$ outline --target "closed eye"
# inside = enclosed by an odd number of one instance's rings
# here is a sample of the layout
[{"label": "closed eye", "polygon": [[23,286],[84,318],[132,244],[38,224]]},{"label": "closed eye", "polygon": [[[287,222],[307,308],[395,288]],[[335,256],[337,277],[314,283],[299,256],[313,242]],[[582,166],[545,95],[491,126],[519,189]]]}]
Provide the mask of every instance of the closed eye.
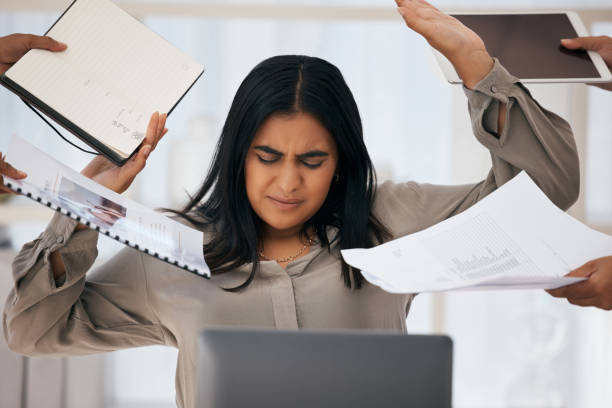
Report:
[{"label": "closed eye", "polygon": [[304,161],[301,162],[307,167],[313,169],[319,168],[321,166],[323,162],[313,163],[311,163]]},{"label": "closed eye", "polygon": [[261,156],[257,155],[258,159],[261,163],[268,164],[270,164],[278,161],[280,159],[278,158],[268,159],[264,158]]}]

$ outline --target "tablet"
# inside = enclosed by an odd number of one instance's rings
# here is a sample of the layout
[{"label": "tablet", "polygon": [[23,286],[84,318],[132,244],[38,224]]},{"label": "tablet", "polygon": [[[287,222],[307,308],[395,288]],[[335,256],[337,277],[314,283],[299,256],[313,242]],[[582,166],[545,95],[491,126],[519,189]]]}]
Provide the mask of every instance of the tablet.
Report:
[{"label": "tablet", "polygon": [[[572,38],[589,35],[579,16],[574,12],[543,13],[539,12],[489,13],[449,13],[477,33],[483,40],[490,55],[497,58],[508,71],[525,83],[593,83],[612,82],[612,75],[600,55],[595,52],[580,50],[569,50],[561,46],[560,40],[564,38]],[[463,83],[450,63],[440,52],[434,50],[441,68],[447,80],[451,83]]]}]

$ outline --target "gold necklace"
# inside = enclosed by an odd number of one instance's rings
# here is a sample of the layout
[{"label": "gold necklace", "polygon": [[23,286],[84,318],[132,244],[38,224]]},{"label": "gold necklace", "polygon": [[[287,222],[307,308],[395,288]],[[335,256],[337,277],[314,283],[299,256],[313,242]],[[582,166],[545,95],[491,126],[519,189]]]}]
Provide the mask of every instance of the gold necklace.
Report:
[{"label": "gold necklace", "polygon": [[279,263],[290,262],[294,260],[299,256],[309,247],[315,242],[312,238],[309,238],[307,242],[296,254],[289,256],[274,259],[272,258],[268,258],[268,257],[264,255],[263,251],[259,251],[259,256],[264,260],[270,261],[274,261]]}]

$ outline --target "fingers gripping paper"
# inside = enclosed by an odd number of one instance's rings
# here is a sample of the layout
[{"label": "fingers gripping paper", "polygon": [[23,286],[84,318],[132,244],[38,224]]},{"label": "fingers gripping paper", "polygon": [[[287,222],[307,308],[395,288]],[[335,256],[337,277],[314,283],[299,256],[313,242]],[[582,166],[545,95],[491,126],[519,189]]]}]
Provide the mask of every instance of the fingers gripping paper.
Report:
[{"label": "fingers gripping paper", "polygon": [[574,283],[584,279],[563,277],[567,273],[592,259],[612,254],[612,238],[589,228],[556,207],[523,171],[513,179],[464,212],[427,229],[370,249],[353,249],[341,251],[347,263],[361,270],[367,280],[390,292],[409,293],[458,290],[526,289],[535,288],[551,289]]}]

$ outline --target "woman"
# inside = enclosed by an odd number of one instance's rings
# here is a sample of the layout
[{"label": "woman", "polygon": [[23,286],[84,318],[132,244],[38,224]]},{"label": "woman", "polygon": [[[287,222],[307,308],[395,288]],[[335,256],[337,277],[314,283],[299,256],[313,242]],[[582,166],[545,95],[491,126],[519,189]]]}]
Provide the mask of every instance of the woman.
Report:
[{"label": "woman", "polygon": [[[244,80],[230,109],[210,172],[199,192],[181,213],[205,232],[204,254],[214,273],[209,282],[127,248],[97,270],[84,276],[96,257],[97,234],[89,230],[78,231],[77,222],[57,215],[38,239],[25,245],[13,264],[16,284],[5,309],[6,338],[12,350],[31,355],[72,355],[154,344],[177,346],[179,353],[177,372],[177,405],[193,408],[195,399],[195,358],[197,333],[208,326],[274,327],[281,329],[314,328],[339,328],[405,331],[405,318],[414,295],[389,294],[363,281],[361,275],[340,261],[340,248],[365,247],[420,230],[461,212],[524,169],[559,207],[566,208],[577,198],[579,177],[576,149],[568,123],[540,107],[520,84],[489,56],[479,36],[423,1],[397,1],[405,22],[449,58],[464,81],[476,137],[492,153],[493,169],[481,184],[458,186],[436,186],[413,183],[385,183],[376,191],[374,173],[363,140],[359,114],[351,94],[338,70],[322,60],[296,56],[276,57],[261,63]],[[118,192],[126,190],[140,166],[117,168],[98,157],[82,172]],[[164,123],[154,116],[143,150],[153,150],[163,132]],[[143,160],[147,154],[141,152],[134,160]]]}]

